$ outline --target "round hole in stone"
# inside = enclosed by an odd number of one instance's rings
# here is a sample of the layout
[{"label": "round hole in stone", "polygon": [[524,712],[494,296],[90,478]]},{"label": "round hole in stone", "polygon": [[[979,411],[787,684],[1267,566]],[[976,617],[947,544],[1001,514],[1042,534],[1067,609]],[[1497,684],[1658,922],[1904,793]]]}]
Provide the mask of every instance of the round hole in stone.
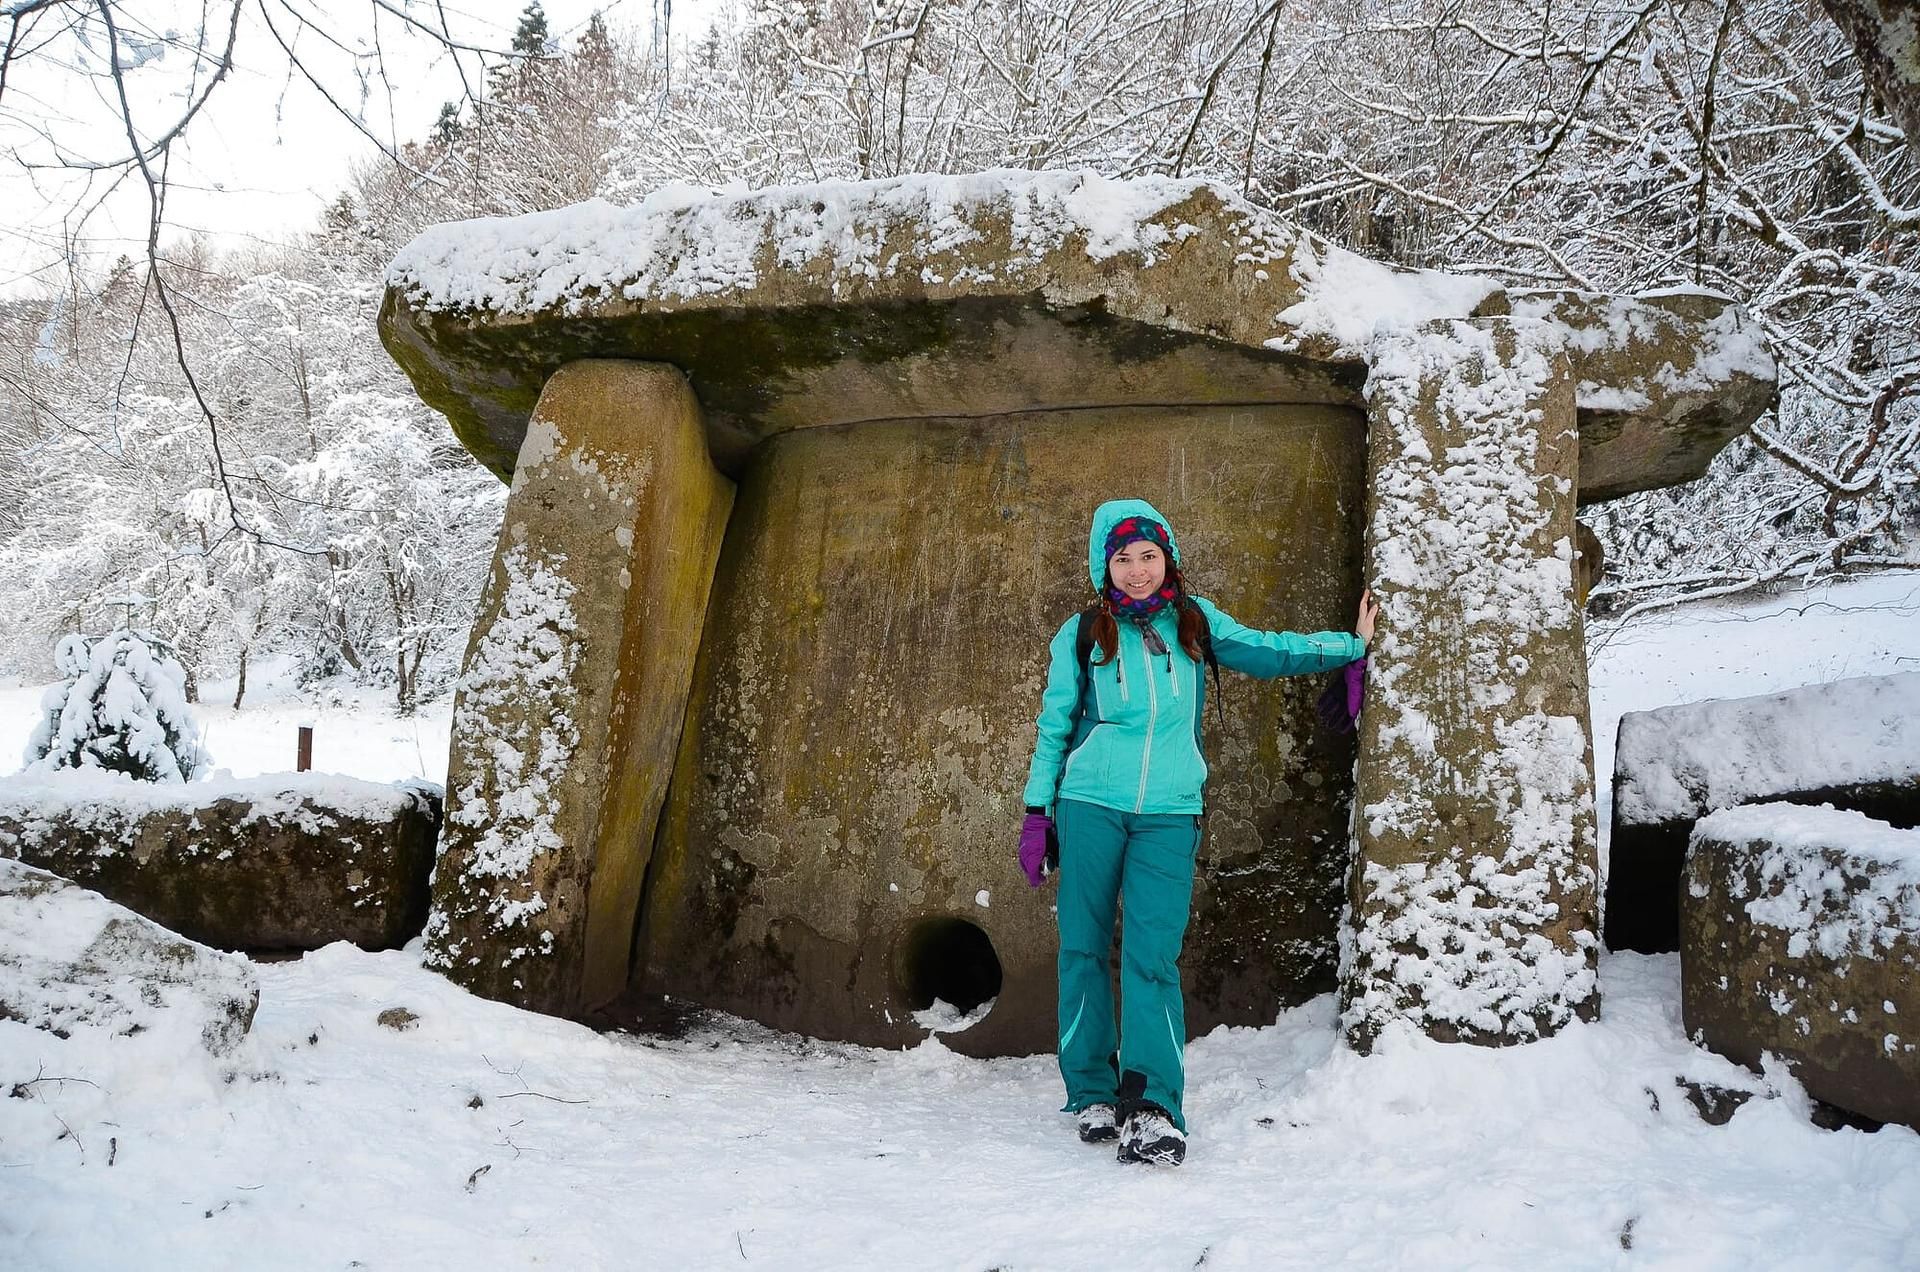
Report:
[{"label": "round hole in stone", "polygon": [[905,935],[899,950],[897,966],[901,989],[914,1011],[930,1009],[937,1000],[948,1004],[964,1016],[997,997],[1002,985],[1002,968],[988,936],[979,926],[960,918],[932,917],[920,920]]}]

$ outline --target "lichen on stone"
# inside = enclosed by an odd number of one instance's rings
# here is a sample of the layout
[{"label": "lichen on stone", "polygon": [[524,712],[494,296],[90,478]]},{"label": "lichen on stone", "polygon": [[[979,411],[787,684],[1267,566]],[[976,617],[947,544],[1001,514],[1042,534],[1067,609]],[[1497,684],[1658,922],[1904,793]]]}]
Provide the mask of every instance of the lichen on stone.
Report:
[{"label": "lichen on stone", "polygon": [[[555,826],[560,809],[560,787],[579,747],[579,732],[568,710],[579,651],[575,639],[574,586],[547,555],[517,544],[501,554],[498,567],[503,578],[498,613],[484,627],[463,674],[453,728],[463,740],[468,767],[449,788],[448,833],[457,846],[442,859],[427,931],[427,964],[445,968],[479,959],[481,950],[503,948],[499,934],[529,925],[548,905],[533,876],[538,860],[565,848]],[[507,961],[553,949],[552,934],[544,932],[513,948]]]}]

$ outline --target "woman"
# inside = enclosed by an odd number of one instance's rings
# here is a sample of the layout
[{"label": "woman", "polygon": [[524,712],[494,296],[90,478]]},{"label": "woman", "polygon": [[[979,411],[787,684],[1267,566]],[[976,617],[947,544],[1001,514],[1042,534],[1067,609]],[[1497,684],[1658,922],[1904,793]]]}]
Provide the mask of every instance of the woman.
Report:
[{"label": "woman", "polygon": [[[1249,629],[1183,586],[1178,546],[1164,517],[1142,500],[1104,502],[1093,514],[1088,571],[1102,601],[1096,612],[1070,618],[1055,635],[1027,785],[1020,857],[1032,886],[1040,886],[1057,824],[1059,870],[1059,1065],[1083,1141],[1118,1141],[1119,1160],[1178,1164],[1185,1156],[1183,1108],[1185,1020],[1177,964],[1188,916],[1207,769],[1200,747],[1205,660],[1262,678],[1335,670],[1363,656],[1379,609],[1363,594],[1355,632],[1300,634]],[[1116,1026],[1108,959],[1118,901],[1124,896],[1120,1016]]]}]

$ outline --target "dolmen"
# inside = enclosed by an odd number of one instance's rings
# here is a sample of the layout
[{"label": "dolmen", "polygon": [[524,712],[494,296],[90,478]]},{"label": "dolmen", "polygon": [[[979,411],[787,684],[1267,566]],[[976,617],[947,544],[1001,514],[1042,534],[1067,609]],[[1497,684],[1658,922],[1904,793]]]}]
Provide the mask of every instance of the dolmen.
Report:
[{"label": "dolmen", "polygon": [[1385,605],[1357,738],[1316,726],[1314,682],[1228,682],[1208,747],[1214,772],[1185,959],[1187,1034],[1272,1020],[1277,1009],[1338,987],[1345,1031],[1358,1046],[1403,1022],[1433,1037],[1499,1044],[1537,1039],[1598,1010],[1599,878],[1575,512],[1581,505],[1693,479],[1773,398],[1776,366],[1756,323],[1727,297],[1692,289],[1623,296],[1512,290],[1491,278],[1396,268],[1342,250],[1208,181],[1003,171],[745,190],[661,189],[630,208],[603,203],[429,228],[395,256],[379,320],[381,338],[422,397],[512,490],[455,704],[447,815],[425,937],[427,963],[481,995],[572,1016],[630,994],[705,1005],[813,1036],[895,1047],[920,1042],[931,1018],[971,1020],[946,1045],[979,1056],[1050,1049],[1056,1032],[1052,894],[1027,889],[1011,850],[1050,634],[1092,599],[1082,555],[1087,515],[1105,497],[1147,497],[1179,526],[1196,588],[1247,623],[1306,631],[1347,625],[1364,586]]}]

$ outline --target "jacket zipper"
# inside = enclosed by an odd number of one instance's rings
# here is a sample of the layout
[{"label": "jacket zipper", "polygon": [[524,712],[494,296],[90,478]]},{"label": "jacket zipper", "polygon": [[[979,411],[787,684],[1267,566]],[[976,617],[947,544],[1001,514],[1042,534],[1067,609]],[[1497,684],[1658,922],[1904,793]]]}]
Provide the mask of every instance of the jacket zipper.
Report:
[{"label": "jacket zipper", "polygon": [[1142,646],[1143,664],[1148,691],[1149,715],[1142,755],[1142,767],[1135,811],[1137,815],[1142,811],[1147,788],[1152,744],[1157,710],[1157,697],[1151,672],[1151,655],[1147,653],[1143,642]]}]

